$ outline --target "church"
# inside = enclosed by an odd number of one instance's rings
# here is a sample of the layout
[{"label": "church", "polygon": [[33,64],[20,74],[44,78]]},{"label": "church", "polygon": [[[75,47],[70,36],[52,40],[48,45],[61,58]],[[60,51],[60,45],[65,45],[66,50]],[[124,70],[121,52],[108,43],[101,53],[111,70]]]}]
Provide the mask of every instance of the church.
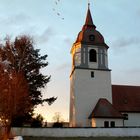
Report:
[{"label": "church", "polygon": [[103,35],[97,30],[93,22],[92,17],[90,10],[90,6],[88,6],[87,14],[86,19],[81,31],[79,33],[76,40],[73,44],[71,49],[72,61],[72,68],[70,76],[70,127],[136,127],[140,126],[140,86],[115,85],[111,85],[111,70],[108,66],[108,52],[109,46],[105,42]]}]

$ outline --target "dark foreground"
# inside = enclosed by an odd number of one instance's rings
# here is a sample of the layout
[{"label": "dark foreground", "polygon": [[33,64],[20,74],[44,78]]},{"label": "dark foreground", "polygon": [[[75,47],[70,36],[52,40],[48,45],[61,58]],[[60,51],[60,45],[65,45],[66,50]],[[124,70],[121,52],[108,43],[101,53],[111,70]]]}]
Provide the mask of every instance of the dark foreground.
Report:
[{"label": "dark foreground", "polygon": [[54,138],[40,137],[24,137],[24,140],[140,140],[140,137],[97,137],[83,138],[77,137],[79,138]]}]

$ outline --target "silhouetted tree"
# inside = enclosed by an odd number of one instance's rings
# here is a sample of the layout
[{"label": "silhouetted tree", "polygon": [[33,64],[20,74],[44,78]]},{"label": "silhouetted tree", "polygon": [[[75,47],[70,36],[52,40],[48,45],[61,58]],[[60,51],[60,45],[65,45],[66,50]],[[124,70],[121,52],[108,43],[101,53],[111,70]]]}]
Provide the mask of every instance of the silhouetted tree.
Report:
[{"label": "silhouetted tree", "polygon": [[0,60],[8,69],[13,70],[16,72],[22,71],[24,76],[27,81],[29,90],[29,95],[31,99],[32,107],[31,109],[30,107],[30,111],[28,114],[32,115],[35,106],[44,102],[48,102],[49,105],[53,103],[56,99],[57,98],[53,97],[46,99],[42,99],[41,87],[42,88],[44,88],[46,84],[50,81],[50,76],[44,75],[41,73],[41,69],[47,66],[48,64],[48,62],[46,62],[47,56],[48,55],[42,55],[38,52],[41,50],[34,48],[34,44],[32,38],[31,38],[27,36],[17,36],[14,41],[11,41],[8,37],[6,40],[4,45],[3,43],[0,47]]},{"label": "silhouetted tree", "polygon": [[64,118],[63,120],[62,116],[60,112],[56,112],[52,119],[53,119],[54,122],[53,127],[63,127]]},{"label": "silhouetted tree", "polygon": [[63,123],[61,122],[54,122],[52,127],[57,128],[62,128],[63,127]]},{"label": "silhouetted tree", "polygon": [[43,117],[43,116],[39,114],[40,115],[38,115],[34,118],[32,120],[31,127],[42,127],[44,118]]}]

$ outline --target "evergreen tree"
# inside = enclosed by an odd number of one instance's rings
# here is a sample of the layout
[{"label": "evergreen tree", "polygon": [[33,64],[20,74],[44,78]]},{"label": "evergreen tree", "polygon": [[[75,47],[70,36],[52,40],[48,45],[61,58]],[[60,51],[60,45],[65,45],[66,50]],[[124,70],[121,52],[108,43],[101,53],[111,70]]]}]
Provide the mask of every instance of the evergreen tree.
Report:
[{"label": "evergreen tree", "polygon": [[48,64],[48,62],[46,62],[47,56],[48,55],[42,55],[38,52],[41,50],[34,48],[34,44],[33,39],[27,36],[17,36],[14,41],[11,41],[8,37],[6,40],[4,45],[3,43],[0,47],[0,60],[5,66],[6,64],[7,69],[17,71],[15,72],[19,72],[22,71],[28,84],[29,90],[29,95],[31,99],[32,107],[30,112],[31,114],[35,106],[41,104],[44,102],[48,102],[49,105],[53,103],[56,99],[57,98],[53,97],[46,99],[42,99],[41,87],[42,88],[44,88],[46,84],[50,81],[50,76],[49,76],[42,74],[41,69],[47,66]]}]

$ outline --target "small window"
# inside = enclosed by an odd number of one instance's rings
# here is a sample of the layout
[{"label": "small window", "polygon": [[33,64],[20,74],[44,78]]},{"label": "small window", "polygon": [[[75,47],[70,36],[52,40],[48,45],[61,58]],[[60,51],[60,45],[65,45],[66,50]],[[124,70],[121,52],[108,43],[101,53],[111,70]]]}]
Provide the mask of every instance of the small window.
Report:
[{"label": "small window", "polygon": [[107,121],[104,122],[104,127],[107,128],[109,127],[109,122]]},{"label": "small window", "polygon": [[123,114],[124,118],[124,120],[128,120],[128,114]]},{"label": "small window", "polygon": [[95,36],[94,35],[90,35],[89,38],[90,41],[94,41],[95,40]]},{"label": "small window", "polygon": [[111,127],[115,127],[115,121],[111,121],[110,125]]},{"label": "small window", "polygon": [[91,49],[89,53],[89,61],[92,62],[97,62],[97,55],[96,57],[97,53],[96,55],[96,50],[92,49]]},{"label": "small window", "polygon": [[94,71],[91,71],[91,78],[94,78]]}]

